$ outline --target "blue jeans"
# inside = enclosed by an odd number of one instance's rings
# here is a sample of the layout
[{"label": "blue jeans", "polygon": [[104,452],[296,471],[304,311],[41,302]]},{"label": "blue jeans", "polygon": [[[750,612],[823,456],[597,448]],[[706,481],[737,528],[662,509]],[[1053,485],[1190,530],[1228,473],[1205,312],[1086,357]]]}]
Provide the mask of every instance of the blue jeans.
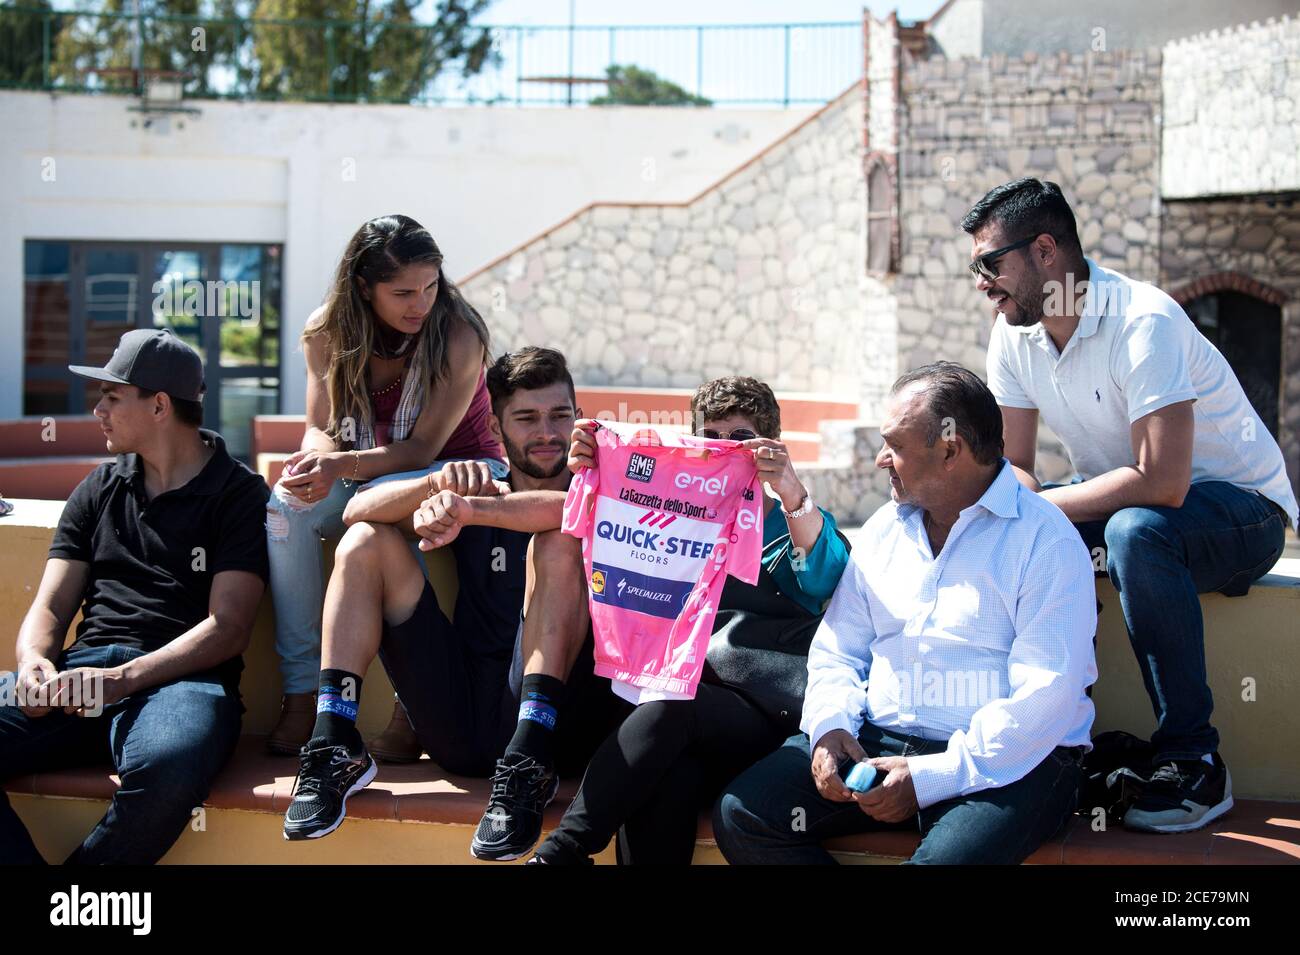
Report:
[{"label": "blue jeans", "polygon": [[[24,716],[17,706],[0,706],[0,773],[5,779],[60,768],[106,764],[113,766],[122,781],[105,815],[67,862],[73,864],[154,864],[166,853],[192,819],[192,813],[208,797],[213,779],[229,757],[238,739],[243,709],[238,692],[215,682],[184,678],[139,692],[105,709],[99,717],[70,716],[58,711],[35,719]],[[21,821],[0,789],[0,864],[44,862]],[[73,648],[54,661],[60,671],[76,667],[115,667],[143,653],[139,650],[121,646]],[[0,684],[16,680],[14,672],[0,673]]]},{"label": "blue jeans", "polygon": [[[731,782],[714,805],[713,830],[721,851],[731,864],[834,864],[834,857],[819,844],[826,839],[874,831],[919,829],[923,839],[909,864],[1019,864],[1052,837],[1074,812],[1081,778],[1079,750],[1056,747],[1036,768],[1016,783],[933,804],[901,823],[879,823],[854,803],[831,802],[819,795],[811,773],[811,750],[807,735],[797,734]],[[868,757],[925,755],[945,750],[946,743],[896,733],[866,722],[857,737]]]},{"label": "blue jeans", "polygon": [[[339,479],[325,499],[308,505],[294,497],[277,482],[267,506],[267,525],[270,584],[276,622],[275,647],[280,658],[283,693],[312,693],[318,688],[321,645],[321,618],[324,599],[324,558],[321,539],[336,540],[344,534],[343,514],[347,504],[359,488]],[[386,475],[374,479],[364,487],[423,476],[439,470],[452,459],[436,461],[429,468]],[[500,460],[487,459],[494,477],[504,481],[510,469]]]},{"label": "blue jeans", "polygon": [[1152,739],[1157,763],[1175,759],[1194,759],[1217,751],[1220,736],[1210,722],[1214,702],[1206,678],[1203,619],[1198,594],[1216,592],[1239,597],[1277,562],[1284,548],[1285,521],[1279,509],[1260,495],[1225,482],[1193,483],[1181,507],[1133,507],[1120,510],[1106,520],[1075,524],[1094,557],[1104,553],[1107,572],[1119,595],[1121,608],[1157,722]]}]

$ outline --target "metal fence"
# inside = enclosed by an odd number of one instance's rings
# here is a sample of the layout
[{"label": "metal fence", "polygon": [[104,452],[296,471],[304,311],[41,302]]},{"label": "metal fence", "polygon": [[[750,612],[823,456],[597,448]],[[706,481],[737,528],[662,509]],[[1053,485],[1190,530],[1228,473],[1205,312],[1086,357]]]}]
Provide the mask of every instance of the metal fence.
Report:
[{"label": "metal fence", "polygon": [[855,22],[763,25],[635,26],[541,26],[479,25],[471,28],[483,68],[466,77],[466,56],[441,63],[440,35],[437,26],[386,21],[240,19],[48,10],[0,5],[0,88],[145,94],[147,86],[161,79],[179,83],[187,98],[560,106],[584,105],[607,92],[607,67],[633,64],[718,105],[783,107],[825,103],[861,76],[861,24]]}]

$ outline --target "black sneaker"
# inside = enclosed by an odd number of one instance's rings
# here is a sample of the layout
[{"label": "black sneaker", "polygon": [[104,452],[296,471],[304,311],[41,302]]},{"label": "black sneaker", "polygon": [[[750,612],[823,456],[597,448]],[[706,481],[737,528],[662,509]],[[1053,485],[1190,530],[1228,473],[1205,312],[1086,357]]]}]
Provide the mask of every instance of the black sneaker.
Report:
[{"label": "black sneaker", "polygon": [[480,860],[503,861],[518,859],[535,845],[541,833],[543,811],[555,797],[560,782],[553,769],[525,755],[508,754],[496,762],[496,769],[492,777],[492,789],[487,809],[479,824],[471,844],[471,854]]},{"label": "black sneaker", "polygon": [[295,784],[292,801],[286,813],[283,832],[285,839],[295,841],[322,837],[336,830],[344,819],[348,797],[366,787],[377,775],[377,764],[364,748],[354,757],[344,745],[332,744],[322,736],[309,741],[300,752],[300,769]]},{"label": "black sneaker", "polygon": [[1230,776],[1221,758],[1215,753],[1213,766],[1201,760],[1175,760],[1158,767],[1144,788],[1141,796],[1126,813],[1123,820],[1125,826],[1138,830],[1163,833],[1175,833],[1196,830],[1226,813],[1233,805]]}]

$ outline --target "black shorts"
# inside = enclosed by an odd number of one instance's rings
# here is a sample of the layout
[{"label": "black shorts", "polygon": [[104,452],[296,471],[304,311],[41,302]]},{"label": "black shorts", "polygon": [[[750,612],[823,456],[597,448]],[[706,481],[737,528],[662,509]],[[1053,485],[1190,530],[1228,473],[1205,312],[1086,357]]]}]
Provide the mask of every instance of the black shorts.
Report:
[{"label": "black shorts", "polygon": [[[484,777],[490,775],[516,728],[520,700],[510,685],[511,656],[484,652],[475,632],[455,627],[439,608],[433,588],[427,580],[415,610],[407,620],[395,626],[384,625],[379,656],[426,753],[444,769],[453,774]],[[627,706],[612,693],[609,680],[595,676],[590,629],[585,644],[569,678],[570,698],[559,714],[555,742],[556,768],[564,775],[580,775],[594,750],[625,715]],[[518,638],[513,655],[521,653]]]}]

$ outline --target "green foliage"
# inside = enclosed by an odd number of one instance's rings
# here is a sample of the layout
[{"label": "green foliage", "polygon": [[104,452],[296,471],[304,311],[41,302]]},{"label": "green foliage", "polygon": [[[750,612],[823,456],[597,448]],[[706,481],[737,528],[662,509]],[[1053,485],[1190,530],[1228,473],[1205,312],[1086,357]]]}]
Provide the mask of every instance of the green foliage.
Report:
[{"label": "green foliage", "polygon": [[[56,41],[65,20],[54,15],[47,20],[38,13],[20,13],[8,7],[0,7],[0,86],[13,87],[41,87],[45,82],[43,46],[47,21],[52,44]],[[51,11],[49,0],[23,0],[21,7],[33,11]]]},{"label": "green foliage", "polygon": [[322,23],[315,29],[270,24],[258,25],[253,50],[258,70],[256,89],[260,96],[355,101],[404,102],[415,99],[438,74],[459,64],[461,75],[472,76],[493,60],[491,31],[471,26],[471,20],[488,8],[492,0],[439,0],[433,26],[416,26],[414,14],[420,3],[409,0],[391,0],[385,3],[353,0],[263,0],[258,5],[259,17],[348,22]]},{"label": "green foliage", "polygon": [[[187,76],[186,91],[193,96],[209,94],[209,68],[217,64],[234,64],[240,40],[237,25],[212,22],[199,18],[232,18],[239,14],[237,0],[138,0],[139,17],[83,15],[65,18],[65,28],[55,47],[53,78],[68,86],[96,86],[112,89],[134,89],[134,77],[130,74],[138,31],[141,70],[177,72]],[[133,12],[130,0],[105,0],[99,12],[106,14],[125,14]]]},{"label": "green foliage", "polygon": [[[416,24],[417,0],[139,0],[139,17],[119,15],[132,12],[132,0],[105,0],[97,13],[55,16],[52,21],[62,32],[52,38],[51,85],[133,91],[137,85],[131,66],[138,45],[142,70],[182,73],[187,96],[212,96],[216,77],[239,93],[266,98],[404,102],[417,98],[439,74],[456,68],[466,78],[496,61],[490,29],[470,25],[493,0],[437,0],[433,24]],[[0,8],[0,86],[42,85],[42,16]],[[48,9],[48,0],[22,0],[24,6],[38,2]]]},{"label": "green foliage", "polygon": [[662,78],[652,71],[632,65],[612,65],[607,68],[608,84],[608,94],[590,100],[591,105],[599,105],[712,106],[712,100],[691,94],[678,85]]}]

